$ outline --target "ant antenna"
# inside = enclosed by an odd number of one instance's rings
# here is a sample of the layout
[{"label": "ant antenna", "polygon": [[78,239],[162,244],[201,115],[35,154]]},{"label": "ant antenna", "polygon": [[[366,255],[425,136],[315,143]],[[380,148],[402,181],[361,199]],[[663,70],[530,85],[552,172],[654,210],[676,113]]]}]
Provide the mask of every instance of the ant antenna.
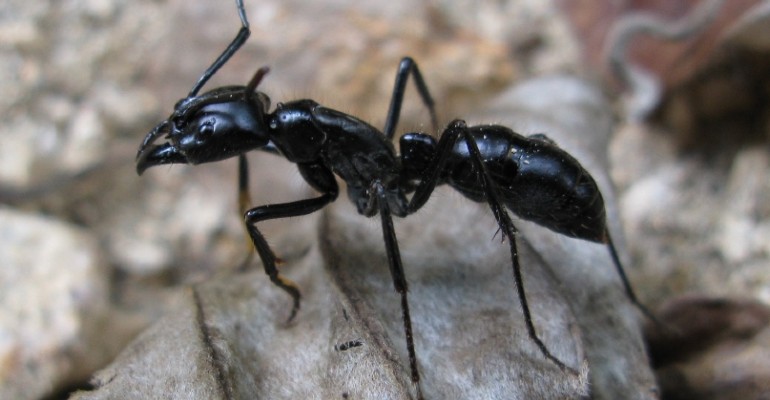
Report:
[{"label": "ant antenna", "polygon": [[204,73],[198,80],[189,93],[188,97],[195,97],[208,80],[235,54],[246,41],[250,34],[250,30],[243,3],[243,0],[236,0],[239,16],[241,20],[242,26],[236,36],[224,51]]}]

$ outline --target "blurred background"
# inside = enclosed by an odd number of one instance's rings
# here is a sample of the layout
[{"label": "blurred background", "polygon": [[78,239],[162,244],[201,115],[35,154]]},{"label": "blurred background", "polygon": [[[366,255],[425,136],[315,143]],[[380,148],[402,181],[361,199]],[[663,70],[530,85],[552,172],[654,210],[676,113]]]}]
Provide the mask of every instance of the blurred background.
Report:
[{"label": "blurred background", "polygon": [[[246,83],[256,69],[267,64],[272,70],[260,86],[275,102],[307,97],[382,127],[398,62],[405,54],[416,58],[436,102],[441,124],[468,114],[515,82],[556,73],[582,77],[603,90],[616,105],[617,127],[607,152],[630,260],[628,272],[643,302],[667,315],[696,315],[689,324],[708,335],[750,341],[761,332],[769,344],[770,262],[770,80],[770,3],[756,0],[664,0],[350,1],[244,0],[253,33],[244,47],[205,87]],[[241,27],[233,0],[88,0],[38,1],[6,0],[0,7],[0,365],[0,398],[65,398],[71,389],[88,387],[88,376],[111,361],[129,340],[172,307],[186,286],[232,269],[244,256],[246,246],[236,201],[236,164],[234,160],[200,167],[163,166],[138,177],[133,166],[136,149],[147,131],[164,119]],[[292,164],[269,154],[250,155],[253,203],[262,204],[304,198],[310,192]],[[315,232],[303,231],[301,218],[260,224],[279,254],[298,254],[313,244]],[[430,129],[428,114],[410,88],[398,132]],[[700,360],[678,369],[702,378]],[[755,373],[770,374],[770,364],[751,361]],[[725,330],[712,331],[712,321],[724,321]]]}]

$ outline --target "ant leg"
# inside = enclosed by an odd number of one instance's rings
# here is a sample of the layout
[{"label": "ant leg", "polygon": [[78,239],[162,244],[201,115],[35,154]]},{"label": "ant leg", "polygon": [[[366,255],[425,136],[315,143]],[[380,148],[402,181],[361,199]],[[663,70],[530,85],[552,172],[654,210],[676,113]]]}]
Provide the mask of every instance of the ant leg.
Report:
[{"label": "ant leg", "polygon": [[[238,173],[238,203],[240,215],[244,215],[248,211],[252,204],[251,198],[248,186],[249,180],[248,163],[245,154],[239,155]],[[252,262],[255,248],[253,242],[246,237],[246,256],[243,261],[239,264],[238,270],[245,271]],[[246,229],[246,233],[248,234],[248,229]]]},{"label": "ant leg", "polygon": [[534,341],[544,356],[562,369],[574,371],[550,353],[546,346],[539,338],[534,327],[525,293],[515,238],[517,231],[513,223],[501,202],[498,200],[494,185],[484,164],[483,158],[474,139],[468,130],[464,121],[456,120],[451,123],[438,142],[436,152],[429,167],[425,171],[426,177],[420,182],[408,206],[408,212],[412,213],[419,209],[427,200],[437,184],[439,174],[450,155],[455,142],[461,135],[466,142],[474,167],[479,172],[479,177],[488,203],[504,235],[508,237],[513,267],[514,278],[518,296],[522,307],[529,338]]},{"label": "ant leg", "polygon": [[435,110],[435,103],[431,96],[424,80],[415,61],[409,57],[404,57],[399,64],[394,87],[384,129],[383,132],[389,140],[393,138],[396,126],[399,120],[406,86],[409,75],[412,74],[422,101],[429,111],[433,130],[437,131],[438,127],[437,118]]},{"label": "ant leg", "polygon": [[605,241],[609,250],[615,268],[618,273],[621,280],[627,296],[632,303],[651,321],[659,327],[666,327],[666,325],[661,321],[646,307],[639,301],[628,279],[618,255],[616,249],[609,233],[608,228],[605,232]]},{"label": "ant leg", "polygon": [[238,172],[239,170],[238,183],[238,194],[239,210],[243,215],[248,210],[251,205],[251,199],[248,186],[249,182],[248,161],[244,154],[240,154],[239,159]]},{"label": "ant leg", "polygon": [[[433,155],[429,164],[424,170],[423,174],[407,206],[407,214],[411,214],[417,211],[427,202],[435,188],[439,183],[439,176],[451,154],[454,145],[462,131],[453,128],[451,123],[441,136],[433,151]],[[406,136],[401,138],[403,141]]]},{"label": "ant leg", "polygon": [[404,326],[412,382],[417,390],[417,399],[423,399],[420,384],[420,378],[414,346],[413,335],[407,297],[408,288],[404,273],[397,240],[395,233],[390,210],[386,197],[384,187],[378,182],[374,184],[373,192],[377,195],[377,202],[381,218],[384,238],[390,271],[394,284],[395,289],[401,298],[402,317]]},{"label": "ant leg", "polygon": [[244,215],[247,230],[254,246],[262,261],[265,272],[273,283],[288,293],[293,298],[293,307],[287,322],[293,320],[300,306],[300,293],[296,284],[290,280],[280,275],[276,265],[283,262],[274,253],[256,226],[258,222],[270,219],[285,218],[310,214],[324,207],[336,198],[336,193],[326,193],[319,197],[287,203],[265,205],[250,209]]},{"label": "ant leg", "polygon": [[508,237],[513,267],[513,273],[519,299],[522,307],[528,334],[538,347],[543,355],[563,370],[575,371],[553,355],[537,335],[533,323],[524,289],[515,236],[517,231],[505,208],[498,199],[495,189],[475,140],[469,133],[464,121],[456,121],[450,124],[450,129],[456,129],[461,133],[465,140],[470,153],[472,162],[474,163],[488,202],[504,236]]},{"label": "ant leg", "polygon": [[315,188],[324,192],[320,197],[285,203],[264,205],[247,210],[244,214],[245,225],[254,246],[262,261],[265,272],[273,283],[289,294],[293,300],[293,307],[287,322],[292,321],[300,306],[300,292],[296,284],[279,273],[277,267],[282,261],[277,257],[269,246],[261,232],[257,229],[256,223],[271,219],[285,218],[310,214],[319,210],[336,199],[338,194],[338,187],[330,171],[317,165],[307,165],[299,164],[300,171],[305,178]]},{"label": "ant leg", "polygon": [[249,23],[246,16],[243,0],[236,0],[238,11],[242,26],[236,36],[224,51],[204,73],[198,80],[189,93],[188,97],[195,97],[199,91],[212,76],[231,58],[246,41],[250,34]]}]

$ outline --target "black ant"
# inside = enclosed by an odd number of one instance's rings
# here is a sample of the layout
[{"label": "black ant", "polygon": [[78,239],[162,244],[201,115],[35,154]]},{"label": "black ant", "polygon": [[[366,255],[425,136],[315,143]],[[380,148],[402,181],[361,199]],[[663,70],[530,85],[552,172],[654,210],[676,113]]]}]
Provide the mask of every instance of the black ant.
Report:
[{"label": "black ant", "polygon": [[[236,0],[242,26],[235,38],[199,79],[188,95],[177,103],[170,117],[156,126],[145,138],[137,154],[137,173],[142,174],[148,167],[175,163],[196,164],[217,161],[237,156],[239,160],[239,195],[247,231],[271,281],[292,296],[293,306],[289,320],[294,318],[300,306],[300,292],[296,284],[282,276],[276,267],[277,258],[256,226],[260,221],[310,214],[336,200],[339,190],[335,175],[345,181],[349,198],[363,216],[380,215],[386,251],[394,286],[400,297],[412,381],[421,399],[418,371],[407,298],[407,286],[391,215],[405,217],[419,210],[426,202],[437,185],[448,184],[473,201],[489,203],[504,238],[508,238],[515,282],[529,337],[535,342],[544,356],[562,369],[572,370],[550,353],[535,331],[523,286],[515,238],[517,231],[505,207],[519,216],[567,236],[605,244],[630,300],[652,319],[652,315],[638,301],[626,277],[606,225],[603,198],[593,178],[576,160],[544,135],[522,136],[505,127],[496,125],[467,126],[461,119],[451,122],[437,141],[425,133],[408,133],[400,138],[401,155],[397,155],[391,142],[397,125],[408,78],[412,76],[435,129],[438,124],[433,102],[416,62],[406,56],[400,63],[385,126],[382,131],[355,117],[320,105],[308,99],[279,103],[271,113],[269,96],[255,90],[269,70],[261,67],[246,86],[226,86],[198,95],[199,90],[243,45],[250,33],[242,0]],[[286,203],[265,205],[249,209],[247,151],[261,150],[282,156],[296,164],[307,183],[322,194],[318,197]],[[152,144],[163,134],[168,142],[158,145]]]}]

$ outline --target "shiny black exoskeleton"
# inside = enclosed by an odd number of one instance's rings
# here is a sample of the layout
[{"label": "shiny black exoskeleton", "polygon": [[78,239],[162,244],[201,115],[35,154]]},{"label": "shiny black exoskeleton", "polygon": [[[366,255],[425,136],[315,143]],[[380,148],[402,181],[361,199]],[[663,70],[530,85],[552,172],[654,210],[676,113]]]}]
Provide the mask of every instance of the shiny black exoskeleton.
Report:
[{"label": "shiny black exoskeleton", "polygon": [[[606,231],[604,202],[595,182],[575,159],[542,134],[524,137],[506,127],[495,125],[481,125],[467,128],[467,134],[472,138],[479,150],[486,170],[499,200],[518,216],[568,236],[598,242],[605,242]],[[466,136],[461,136],[448,151],[444,165],[436,169],[438,173],[436,184],[448,184],[468,198],[478,202],[486,201],[487,197],[485,190],[480,184]],[[437,153],[435,140],[429,134],[411,133],[401,137],[400,145],[405,174],[409,179],[420,181],[431,157]]]},{"label": "shiny black exoskeleton", "polygon": [[[505,207],[523,218],[568,236],[606,244],[629,298],[649,315],[637,300],[626,278],[606,227],[604,203],[596,183],[575,159],[543,135],[522,136],[505,127],[495,125],[467,126],[461,119],[451,122],[437,141],[424,133],[409,133],[400,138],[401,155],[397,154],[391,142],[397,125],[407,80],[411,76],[425,105],[429,109],[433,127],[437,125],[434,104],[418,68],[412,59],[404,58],[398,68],[393,95],[383,132],[354,116],[324,107],[312,100],[299,100],[278,104],[271,113],[269,96],[255,90],[268,71],[261,67],[246,86],[221,87],[198,96],[199,91],[208,80],[245,42],[249,34],[249,26],[241,0],[236,0],[242,26],[234,40],[198,81],[187,97],[179,101],[170,117],[156,126],[145,138],[137,154],[137,173],[142,174],[148,167],[175,163],[198,164],[239,156],[239,195],[247,231],[270,280],[293,298],[292,319],[299,308],[300,292],[294,283],[280,275],[276,266],[278,260],[255,224],[261,221],[309,214],[319,210],[337,198],[339,189],[335,175],[346,183],[348,196],[362,216],[380,215],[388,260],[395,288],[400,295],[412,379],[420,398],[420,386],[407,299],[407,287],[391,215],[405,217],[419,210],[426,202],[437,185],[448,184],[470,199],[488,203],[510,248],[517,293],[524,312],[528,334],[546,357],[562,368],[568,368],[552,355],[536,334],[524,291],[515,239],[516,230]],[[248,169],[244,154],[254,149],[279,155],[296,164],[303,178],[322,195],[314,198],[250,208],[247,183]],[[163,135],[166,143],[154,144]]]}]

